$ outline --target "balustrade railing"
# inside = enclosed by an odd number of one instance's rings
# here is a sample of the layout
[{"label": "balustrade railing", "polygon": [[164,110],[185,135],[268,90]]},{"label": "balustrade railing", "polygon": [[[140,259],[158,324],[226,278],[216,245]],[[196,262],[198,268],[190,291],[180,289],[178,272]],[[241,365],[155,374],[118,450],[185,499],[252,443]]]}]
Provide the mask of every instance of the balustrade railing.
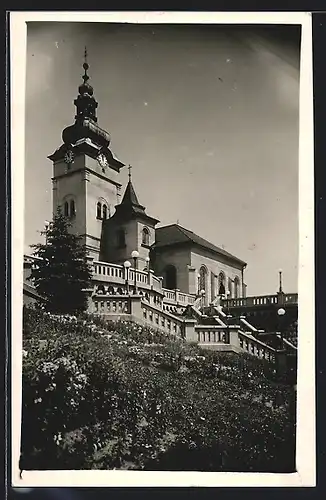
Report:
[{"label": "balustrade railing", "polygon": [[103,281],[108,281],[119,282],[124,283],[125,279],[123,266],[108,263],[100,262],[93,262],[93,272],[94,278]]},{"label": "balustrade railing", "polygon": [[185,306],[194,304],[196,297],[192,295],[182,292],[178,290],[173,290],[162,288],[163,291],[166,303],[172,303],[170,304]]},{"label": "balustrade railing", "polygon": [[230,344],[230,335],[228,330],[220,326],[210,326],[212,325],[206,327],[202,325],[196,325],[195,328],[198,343],[221,343]]},{"label": "balustrade railing", "polygon": [[255,356],[275,362],[276,358],[276,350],[253,337],[249,334],[242,332],[235,326],[227,328],[219,326],[208,325],[210,326],[196,325],[195,330],[197,337],[197,342],[201,344],[228,344],[241,349]]},{"label": "balustrade railing", "polygon": [[276,350],[260,341],[243,332],[238,331],[239,341],[239,347],[251,354],[264,359],[274,362],[276,361]]},{"label": "balustrade railing", "polygon": [[273,294],[275,295],[257,296],[239,298],[221,299],[221,305],[227,308],[243,307],[260,306],[274,305],[289,304],[296,304],[298,301],[298,294]]},{"label": "balustrade railing", "polygon": [[[160,283],[160,281],[154,276],[152,271],[143,271],[131,268],[126,270],[122,265],[114,264],[104,262],[95,261],[93,264],[93,277],[100,281],[116,283],[123,284],[128,284],[131,288],[135,282],[135,272],[136,274],[136,286],[142,286],[148,288],[153,284]],[[155,286],[155,289],[159,290],[159,287]]]},{"label": "balustrade railing", "polygon": [[137,287],[145,289],[153,289],[153,290],[164,294],[164,302],[169,304],[176,305],[186,306],[195,302],[195,296],[176,290],[170,290],[162,288],[162,278],[155,276],[153,271],[142,271],[131,268],[127,270],[121,265],[97,261],[93,261],[93,277],[99,281],[111,283],[115,285],[119,284],[132,289],[135,282],[135,273],[136,275],[136,283]]},{"label": "balustrade railing", "polygon": [[130,305],[130,299],[126,298],[124,299],[113,297],[107,296],[101,300],[96,300],[93,302],[94,306],[94,313],[103,315],[108,314],[130,314],[131,310]]},{"label": "balustrade railing", "polygon": [[162,310],[157,309],[148,304],[142,302],[142,320],[151,327],[160,329],[165,331],[168,333],[180,336],[183,334],[182,329],[183,321],[178,318],[172,314]]}]

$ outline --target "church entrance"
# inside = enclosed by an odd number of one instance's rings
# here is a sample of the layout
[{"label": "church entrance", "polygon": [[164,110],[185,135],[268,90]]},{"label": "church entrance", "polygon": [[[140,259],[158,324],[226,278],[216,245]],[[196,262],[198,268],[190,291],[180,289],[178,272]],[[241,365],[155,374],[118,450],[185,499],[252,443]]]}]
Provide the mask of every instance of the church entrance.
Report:
[{"label": "church entrance", "polygon": [[163,284],[164,288],[174,290],[177,288],[177,272],[175,266],[171,265],[167,265],[164,271],[163,282]]}]

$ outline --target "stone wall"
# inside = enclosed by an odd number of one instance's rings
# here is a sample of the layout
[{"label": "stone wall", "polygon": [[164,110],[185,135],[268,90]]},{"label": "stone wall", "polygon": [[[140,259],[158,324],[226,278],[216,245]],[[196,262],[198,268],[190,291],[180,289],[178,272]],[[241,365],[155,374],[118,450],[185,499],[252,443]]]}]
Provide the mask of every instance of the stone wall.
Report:
[{"label": "stone wall", "polygon": [[[206,281],[207,285],[206,294],[206,303],[211,302],[218,293],[218,276],[221,271],[225,274],[225,284],[226,292],[228,289],[228,278],[231,278],[232,282],[238,276],[240,284],[239,289],[239,296],[242,296],[242,281],[240,264],[238,265],[229,263],[222,257],[216,256],[204,249],[193,250],[191,252],[191,266],[196,269],[197,280],[198,279],[201,266],[205,266],[207,270],[207,277]],[[233,297],[234,290],[232,290],[232,295]]]},{"label": "stone wall", "polygon": [[[172,265],[176,268],[177,278],[176,288],[185,293],[189,293],[189,271],[188,267],[190,264],[190,249],[186,247],[178,248],[175,247],[171,248],[167,247],[166,249],[160,249],[155,252],[155,258],[153,266],[154,270],[156,276],[164,276],[165,272],[165,268],[169,265]],[[163,284],[164,287],[164,281]]]}]

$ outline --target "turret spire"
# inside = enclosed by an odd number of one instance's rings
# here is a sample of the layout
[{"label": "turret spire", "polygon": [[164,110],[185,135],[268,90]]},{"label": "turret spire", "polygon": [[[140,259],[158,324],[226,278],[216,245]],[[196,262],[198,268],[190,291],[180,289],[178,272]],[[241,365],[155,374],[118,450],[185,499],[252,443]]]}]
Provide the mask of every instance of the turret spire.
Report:
[{"label": "turret spire", "polygon": [[128,174],[129,182],[131,182],[131,177],[132,177],[131,173],[132,167],[130,164],[128,167]]}]

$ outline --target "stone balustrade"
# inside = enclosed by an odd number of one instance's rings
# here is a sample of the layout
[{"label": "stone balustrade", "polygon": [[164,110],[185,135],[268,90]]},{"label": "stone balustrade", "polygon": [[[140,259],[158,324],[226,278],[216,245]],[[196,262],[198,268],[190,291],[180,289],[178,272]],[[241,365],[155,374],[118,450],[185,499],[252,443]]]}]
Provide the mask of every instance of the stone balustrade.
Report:
[{"label": "stone balustrade", "polygon": [[101,262],[95,261],[97,262],[93,262],[93,278],[96,280],[122,284],[126,282],[125,274],[123,266],[107,263]]},{"label": "stone balustrade", "polygon": [[94,314],[107,315],[131,314],[131,306],[129,297],[123,298],[120,296],[106,296],[99,300],[93,300],[93,306],[92,311]]},{"label": "stone balustrade", "polygon": [[133,290],[135,282],[135,273],[136,275],[136,287],[143,291],[144,293],[153,290],[159,294],[163,295],[165,304],[173,306],[186,307],[186,306],[195,302],[195,296],[181,292],[178,290],[169,290],[162,287],[163,278],[155,276],[153,271],[144,271],[136,270],[132,268],[126,269],[121,265],[97,261],[93,261],[93,276],[94,280],[100,282],[100,285],[105,293],[107,293],[111,285],[111,295],[112,293],[112,287],[119,287],[117,294],[124,294],[129,289]]},{"label": "stone balustrade", "polygon": [[238,325],[232,325],[227,328],[215,325],[196,325],[194,326],[197,338],[197,341],[201,346],[214,347],[214,343],[218,348],[218,344],[223,344],[228,345],[238,351],[245,351],[252,355],[265,359],[275,363],[278,352],[273,348],[265,344],[247,333],[240,330]]},{"label": "stone balustrade", "polygon": [[273,294],[275,295],[256,296],[239,298],[221,299],[221,305],[226,308],[234,308],[244,307],[263,306],[273,305],[292,304],[297,304],[298,300],[298,294]]},{"label": "stone balustrade", "polygon": [[171,334],[178,336],[184,336],[183,327],[183,320],[172,314],[154,307],[152,305],[148,304],[143,301],[141,305],[142,311],[142,321],[147,325],[153,328],[164,330],[166,333]]},{"label": "stone balustrade", "polygon": [[168,304],[178,305],[186,307],[188,305],[192,305],[195,301],[195,296],[182,292],[179,289],[173,290],[163,288],[164,298],[164,302]]},{"label": "stone balustrade", "polygon": [[249,334],[239,331],[238,334],[239,338],[239,342],[240,348],[255,356],[259,357],[263,359],[266,359],[272,362],[276,362],[277,351],[273,348],[265,344],[257,339],[253,337]]},{"label": "stone balustrade", "polygon": [[229,332],[224,328],[220,326],[211,325],[207,326],[199,325],[195,327],[197,338],[198,343],[229,343]]},{"label": "stone balustrade", "polygon": [[188,341],[197,343],[203,347],[212,348],[218,348],[219,345],[224,348],[238,352],[245,351],[252,355],[265,359],[275,363],[277,357],[278,351],[258,340],[249,333],[241,332],[238,325],[230,325],[229,327],[217,325],[206,325],[198,324],[196,320],[192,319],[178,317],[151,304],[145,300],[143,296],[139,295],[126,295],[125,297],[112,295],[101,296],[97,296],[90,301],[89,312],[97,315],[106,316],[112,319],[127,319],[136,321],[146,326],[163,331],[168,334],[185,338]]},{"label": "stone balustrade", "polygon": [[238,337],[238,333],[239,325],[230,325],[229,327],[218,325],[202,325],[200,324],[195,326],[196,339],[199,344],[216,344],[220,343],[229,344],[233,345],[235,347],[239,347]]},{"label": "stone balustrade", "polygon": [[101,297],[97,296],[96,298],[90,301],[89,312],[97,315],[106,316],[114,319],[123,318],[137,321],[146,326],[164,331],[165,333],[177,336],[185,336],[183,325],[184,321],[170,313],[163,310],[148,302],[140,295],[126,295],[125,297],[108,295]]}]

